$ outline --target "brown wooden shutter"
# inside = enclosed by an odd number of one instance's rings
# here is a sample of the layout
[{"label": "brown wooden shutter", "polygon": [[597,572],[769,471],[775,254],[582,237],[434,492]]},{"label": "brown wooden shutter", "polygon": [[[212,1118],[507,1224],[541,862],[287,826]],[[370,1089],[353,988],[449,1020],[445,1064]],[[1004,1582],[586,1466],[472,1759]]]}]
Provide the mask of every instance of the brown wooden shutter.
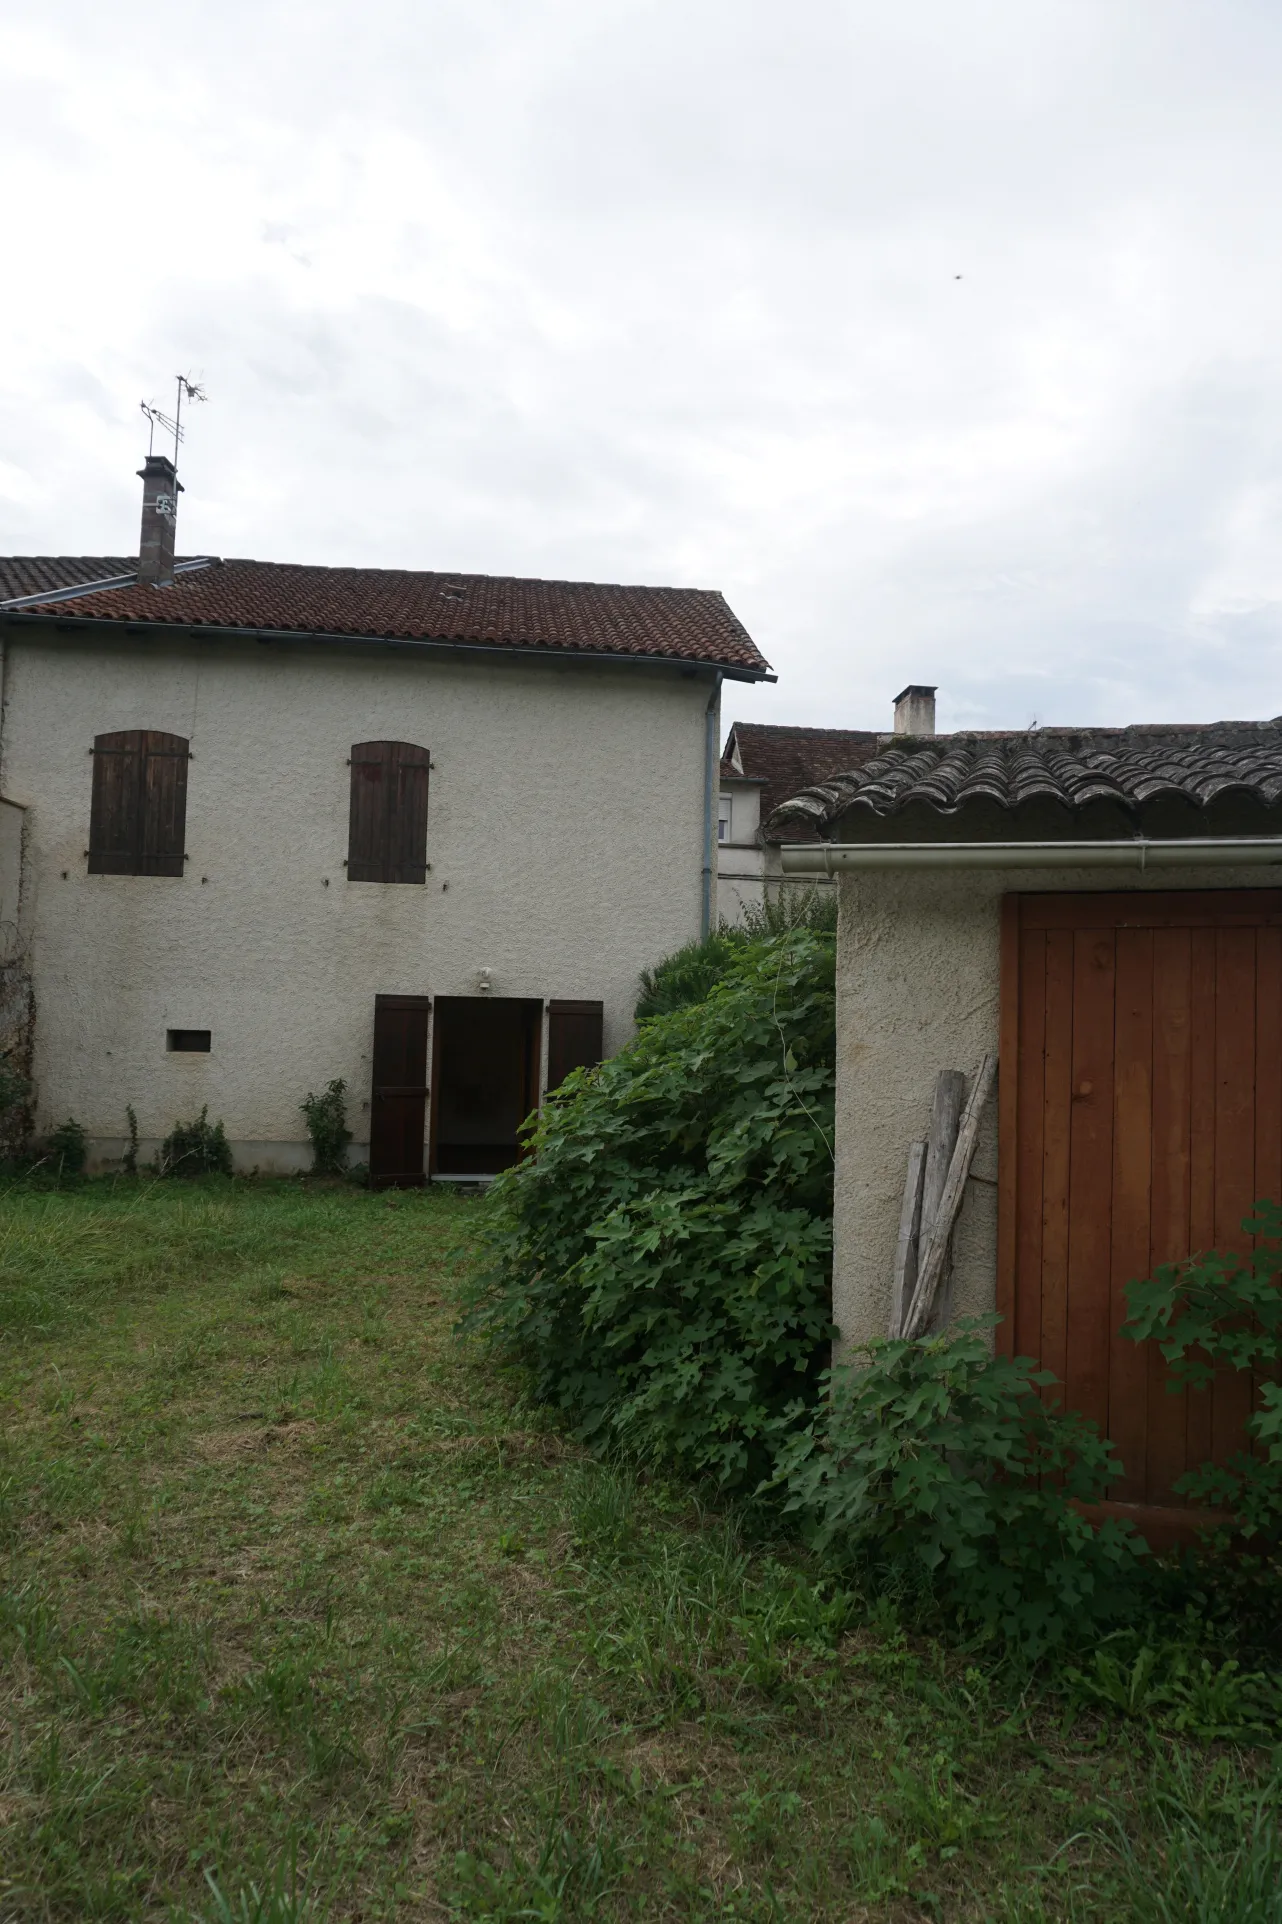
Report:
[{"label": "brown wooden shutter", "polygon": [[408,743],[393,743],[392,780],[389,791],[388,880],[397,883],[424,883],[426,876],[426,852],[429,764],[429,751]]},{"label": "brown wooden shutter", "polygon": [[88,868],[90,873],[182,876],[184,867],[185,815],[189,751],[186,739],[160,731],[132,730],[102,734],[95,739]]},{"label": "brown wooden shutter", "polygon": [[142,835],[138,873],[156,876],[181,876],[184,871],[185,849],[185,823],[189,751],[187,739],[155,731],[145,731],[140,802]]},{"label": "brown wooden shutter", "polygon": [[390,745],[381,741],[354,745],[351,751],[348,880],[380,882],[384,880],[382,835],[385,816],[384,797],[387,781],[386,751]]},{"label": "brown wooden shutter", "polygon": [[601,1061],[603,1052],[603,1004],[598,1001],[554,1001],[549,1007],[548,1092],[558,1088],[574,1068],[595,1066]]},{"label": "brown wooden shutter", "polygon": [[100,735],[95,737],[88,868],[90,874],[135,874],[141,842],[139,803],[143,731],[133,730]]},{"label": "brown wooden shutter", "polygon": [[351,753],[348,880],[390,883],[421,883],[425,882],[429,752],[416,745],[391,740],[354,744]]}]

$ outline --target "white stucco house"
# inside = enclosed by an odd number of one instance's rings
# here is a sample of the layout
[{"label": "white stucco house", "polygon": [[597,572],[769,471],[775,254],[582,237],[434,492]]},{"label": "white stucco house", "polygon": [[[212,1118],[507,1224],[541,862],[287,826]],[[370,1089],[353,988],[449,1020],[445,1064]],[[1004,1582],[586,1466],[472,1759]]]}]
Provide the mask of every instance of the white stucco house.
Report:
[{"label": "white stucco house", "polygon": [[142,558],[0,559],[0,912],[6,969],[27,981],[36,1007],[29,1054],[40,1131],[73,1114],[90,1132],[94,1167],[120,1156],[132,1105],[146,1155],[172,1126],[203,1108],[224,1120],[238,1167],[290,1172],[309,1161],[299,1102],[336,1076],[347,1080],[354,1151],[380,1182],[488,1174],[515,1158],[517,1123],[572,1066],[618,1047],[629,1031],[639,969],[700,933],[714,915],[720,686],[771,678],[769,667],[718,592],[173,557],[177,478],[171,462],[151,455],[145,465]]},{"label": "white stucco house", "polygon": [[905,690],[897,725],[868,760],[789,799],[773,817],[786,873],[833,877],[839,889],[834,1316],[848,1348],[887,1334],[910,1144],[926,1137],[937,1075],[949,1069],[973,1079],[987,1053],[998,1055],[998,1097],[988,1108],[953,1241],[953,1312],[1001,1312],[997,1343],[1055,1372],[1065,1404],[1095,1419],[1116,1444],[1127,1471],[1116,1502],[1159,1542],[1187,1533],[1191,1520],[1172,1486],[1187,1468],[1240,1447],[1253,1384],[1231,1372],[1204,1395],[1168,1395],[1162,1357],[1121,1337],[1127,1281],[1202,1248],[1250,1248],[1240,1225],[1258,1199],[1282,1200],[1282,721],[934,735],[933,689]]},{"label": "white stucco house", "polygon": [[[760,906],[766,895],[795,886],[830,888],[827,876],[795,878],[784,875],[780,850],[785,831],[770,825],[775,809],[800,790],[861,763],[876,753],[879,737],[876,731],[734,722],[722,750],[719,777],[717,840],[718,875],[717,904],[720,919],[731,924],[741,921],[746,909]],[[793,821],[788,831],[794,839],[805,827]]]}]

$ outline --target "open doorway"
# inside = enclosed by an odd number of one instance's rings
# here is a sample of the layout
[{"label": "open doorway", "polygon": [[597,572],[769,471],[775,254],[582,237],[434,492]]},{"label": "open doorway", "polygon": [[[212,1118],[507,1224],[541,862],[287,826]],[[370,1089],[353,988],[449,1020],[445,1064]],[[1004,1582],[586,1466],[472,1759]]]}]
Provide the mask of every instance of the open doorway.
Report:
[{"label": "open doorway", "polygon": [[518,1161],[521,1151],[517,1128],[538,1104],[542,1009],[540,1000],[490,997],[440,997],[435,1004],[432,1089],[431,1173],[444,1176],[490,1176]]}]

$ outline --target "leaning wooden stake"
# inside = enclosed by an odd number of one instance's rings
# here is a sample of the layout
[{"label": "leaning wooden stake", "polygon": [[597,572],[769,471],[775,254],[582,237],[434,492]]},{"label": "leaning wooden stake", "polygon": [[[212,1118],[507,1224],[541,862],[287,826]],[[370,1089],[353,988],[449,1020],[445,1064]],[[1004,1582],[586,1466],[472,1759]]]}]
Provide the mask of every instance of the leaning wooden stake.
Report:
[{"label": "leaning wooden stake", "polygon": [[961,1123],[943,1192],[919,1255],[916,1284],[903,1322],[903,1337],[915,1341],[930,1324],[946,1268],[949,1240],[964,1197],[965,1186],[977,1144],[981,1117],[996,1076],[997,1055],[987,1053],[978,1071]]},{"label": "leaning wooden stake", "polygon": [[891,1313],[888,1332],[891,1338],[902,1338],[905,1316],[914,1293],[921,1250],[927,1240],[942,1196],[957,1139],[965,1092],[965,1077],[960,1070],[942,1070],[936,1078],[929,1131],[924,1144],[910,1146],[907,1178],[903,1198],[892,1289]]},{"label": "leaning wooden stake", "polygon": [[927,1146],[926,1141],[916,1141],[910,1145],[907,1171],[896,1250],[889,1332],[891,1338],[902,1336],[904,1315],[912,1296],[916,1281]]},{"label": "leaning wooden stake", "polygon": [[966,1096],[966,1078],[961,1070],[941,1070],[937,1077],[934,1091],[923,1188],[921,1235],[923,1244],[928,1237],[939,1209],[958,1136]]}]

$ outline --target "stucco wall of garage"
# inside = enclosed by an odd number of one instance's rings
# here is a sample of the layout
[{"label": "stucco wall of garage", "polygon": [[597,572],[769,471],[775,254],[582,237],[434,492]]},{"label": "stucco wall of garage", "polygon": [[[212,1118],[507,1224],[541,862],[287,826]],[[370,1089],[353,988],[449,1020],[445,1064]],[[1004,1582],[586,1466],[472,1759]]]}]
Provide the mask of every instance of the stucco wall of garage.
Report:
[{"label": "stucco wall of garage", "polygon": [[[74,1115],[88,1128],[98,1164],[119,1153],[131,1103],[146,1147],[203,1106],[224,1121],[242,1167],[293,1169],[308,1161],[299,1101],[336,1075],[347,1078],[355,1157],[365,1154],[375,994],[469,995],[486,967],[496,995],[603,1000],[607,1051],[628,1037],[639,970],[699,931],[707,676],[664,665],[606,665],[330,644],[306,646],[211,640],[88,640],[50,628],[9,630],[0,775],[7,798],[27,809],[20,919],[35,978],[37,1127]],[[87,855],[94,736],[135,726],[174,732],[190,740],[185,877],[88,876]],[[381,737],[415,741],[432,752],[426,887],[346,882],[350,745]],[[167,1028],[209,1028],[210,1054],[167,1053]]]},{"label": "stucco wall of garage", "polygon": [[[887,1334],[894,1256],[909,1144],[927,1134],[935,1080],[941,1068],[960,1068],[970,1078],[999,1038],[1001,900],[1006,893],[1277,887],[1278,870],[1255,867],[1215,871],[1158,869],[1143,877],[1116,870],[912,870],[848,871],[841,877],[837,988],[838,1047],[835,1193],[834,1316],[845,1352]],[[997,1237],[997,1100],[990,1101],[954,1241],[953,1315],[987,1313],[995,1308]]]}]

